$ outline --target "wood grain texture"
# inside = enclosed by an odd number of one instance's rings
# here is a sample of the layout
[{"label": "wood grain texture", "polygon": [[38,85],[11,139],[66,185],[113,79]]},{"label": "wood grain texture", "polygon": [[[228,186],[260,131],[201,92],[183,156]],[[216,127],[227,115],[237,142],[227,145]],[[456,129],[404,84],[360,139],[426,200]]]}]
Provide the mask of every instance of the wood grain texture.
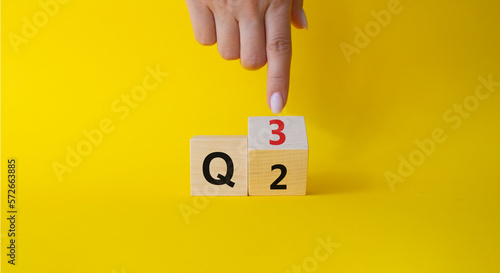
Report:
[{"label": "wood grain texture", "polygon": [[[304,117],[298,116],[276,116],[272,117],[249,117],[249,134],[248,138],[249,154],[249,195],[306,195],[306,189],[308,162],[308,143]],[[286,168],[286,174],[282,180],[277,185],[287,185],[285,190],[282,186],[278,189],[272,189],[271,186],[278,178],[283,171],[276,166],[281,165]],[[281,136],[275,131],[277,130],[284,135],[284,142],[273,146],[272,142],[278,141]],[[278,124],[271,124],[273,120],[281,120],[284,128],[278,129]]]},{"label": "wood grain texture", "polygon": [[[248,195],[248,159],[247,136],[195,136],[190,141],[190,157],[191,191],[191,196],[244,196]],[[219,185],[212,184],[207,181],[203,173],[203,162],[208,155],[215,152],[219,152],[227,154],[231,158],[234,168],[234,172],[232,176],[231,181],[235,183],[233,187],[228,186],[227,184]],[[228,168],[226,162],[221,158],[214,158],[210,164],[210,175],[214,178],[219,180],[218,174],[226,176]]]},{"label": "wood grain texture", "polygon": [[[303,149],[301,150],[253,150],[249,151],[249,195],[306,195],[306,187],[308,160],[308,150]],[[280,189],[270,189],[271,184],[280,176],[281,172],[279,169],[272,170],[272,165],[281,164],[286,166],[287,174],[278,185],[287,185],[286,190]]]}]

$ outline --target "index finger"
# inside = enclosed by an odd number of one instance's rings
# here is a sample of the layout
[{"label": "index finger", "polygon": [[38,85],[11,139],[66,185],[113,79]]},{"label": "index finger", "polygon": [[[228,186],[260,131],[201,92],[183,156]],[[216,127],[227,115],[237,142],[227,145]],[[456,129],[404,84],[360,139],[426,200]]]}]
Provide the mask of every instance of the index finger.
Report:
[{"label": "index finger", "polygon": [[292,52],[291,37],[290,6],[284,5],[275,5],[271,4],[267,11],[265,16],[266,34],[267,70],[267,99],[268,105],[272,111],[276,114],[280,113],[287,101],[289,86],[291,58]]}]

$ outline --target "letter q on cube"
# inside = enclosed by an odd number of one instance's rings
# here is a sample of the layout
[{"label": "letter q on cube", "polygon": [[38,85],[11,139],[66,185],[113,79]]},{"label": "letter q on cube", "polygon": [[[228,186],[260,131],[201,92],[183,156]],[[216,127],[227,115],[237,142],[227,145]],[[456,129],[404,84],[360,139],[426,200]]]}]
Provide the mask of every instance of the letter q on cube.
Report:
[{"label": "letter q on cube", "polygon": [[248,159],[247,136],[194,136],[190,141],[191,196],[248,196]]}]

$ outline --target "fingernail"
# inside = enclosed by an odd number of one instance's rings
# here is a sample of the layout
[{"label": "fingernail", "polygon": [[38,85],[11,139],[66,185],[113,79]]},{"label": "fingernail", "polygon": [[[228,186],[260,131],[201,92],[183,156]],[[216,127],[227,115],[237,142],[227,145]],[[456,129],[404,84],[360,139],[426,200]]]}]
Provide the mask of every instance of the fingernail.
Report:
[{"label": "fingernail", "polygon": [[308,29],[308,24],[306,16],[304,9],[302,9],[301,14],[301,21],[303,28]]},{"label": "fingernail", "polygon": [[270,101],[271,107],[271,109],[274,114],[278,114],[282,111],[283,107],[283,99],[280,93],[278,92],[274,92],[271,97]]}]

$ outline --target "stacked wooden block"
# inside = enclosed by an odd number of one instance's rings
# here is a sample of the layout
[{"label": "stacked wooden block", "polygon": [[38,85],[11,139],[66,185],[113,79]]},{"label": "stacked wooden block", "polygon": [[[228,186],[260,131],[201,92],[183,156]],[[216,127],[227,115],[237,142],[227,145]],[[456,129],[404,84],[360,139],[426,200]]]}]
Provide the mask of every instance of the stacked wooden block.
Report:
[{"label": "stacked wooden block", "polygon": [[306,195],[306,189],[308,154],[308,143],[304,117],[296,116],[282,116],[278,117],[249,117],[248,124],[248,136],[196,136],[191,139],[191,196],[236,196],[259,195]]}]

